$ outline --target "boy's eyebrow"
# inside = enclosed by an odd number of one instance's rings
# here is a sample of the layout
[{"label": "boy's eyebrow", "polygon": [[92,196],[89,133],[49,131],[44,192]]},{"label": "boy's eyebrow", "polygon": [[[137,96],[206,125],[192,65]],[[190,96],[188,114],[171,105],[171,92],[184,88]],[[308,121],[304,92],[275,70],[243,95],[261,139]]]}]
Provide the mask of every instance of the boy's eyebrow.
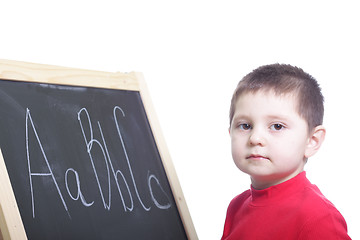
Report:
[{"label": "boy's eyebrow", "polygon": [[266,118],[272,119],[277,118],[282,119],[286,119],[290,118],[286,115],[282,115],[276,114],[278,115],[267,115]]},{"label": "boy's eyebrow", "polygon": [[[277,114],[272,114],[270,115],[266,115],[264,118],[267,120],[277,120],[290,121],[291,118],[287,115]],[[234,115],[233,121],[244,120],[251,120],[251,117],[245,114]]]},{"label": "boy's eyebrow", "polygon": [[252,118],[244,114],[238,114],[240,115],[235,115],[233,118],[233,120],[237,120],[241,119],[246,120],[250,120],[248,119]]},{"label": "boy's eyebrow", "polygon": [[288,120],[290,119],[289,116],[285,115],[267,115],[266,118],[269,119],[277,119],[284,120]]}]

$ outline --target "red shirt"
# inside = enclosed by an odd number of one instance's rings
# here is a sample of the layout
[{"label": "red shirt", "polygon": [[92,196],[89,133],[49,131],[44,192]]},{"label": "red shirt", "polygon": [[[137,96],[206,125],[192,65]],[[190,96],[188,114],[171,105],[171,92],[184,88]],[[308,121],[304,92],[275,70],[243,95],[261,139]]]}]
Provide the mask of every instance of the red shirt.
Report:
[{"label": "red shirt", "polygon": [[343,217],[331,202],[325,198],[317,187],[309,182],[306,177],[306,173],[302,172],[295,177],[283,183],[261,190],[256,190],[252,188],[244,192],[233,199],[228,207],[222,239],[237,239],[254,240],[259,239],[263,240],[267,239],[272,240],[292,240],[296,239],[300,240],[317,240],[350,239],[347,233],[347,226]]}]

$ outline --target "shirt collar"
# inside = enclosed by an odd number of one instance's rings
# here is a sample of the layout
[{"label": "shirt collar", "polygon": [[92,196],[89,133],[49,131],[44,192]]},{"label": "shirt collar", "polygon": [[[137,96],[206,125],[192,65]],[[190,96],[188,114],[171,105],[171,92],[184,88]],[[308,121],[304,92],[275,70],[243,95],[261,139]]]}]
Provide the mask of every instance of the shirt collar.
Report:
[{"label": "shirt collar", "polygon": [[312,184],[309,181],[306,177],[306,173],[307,172],[303,171],[296,176],[282,183],[260,190],[254,189],[251,185],[251,205],[258,206],[263,206],[272,204],[285,201],[283,199],[289,198],[290,196],[295,194],[303,190],[307,186]]}]

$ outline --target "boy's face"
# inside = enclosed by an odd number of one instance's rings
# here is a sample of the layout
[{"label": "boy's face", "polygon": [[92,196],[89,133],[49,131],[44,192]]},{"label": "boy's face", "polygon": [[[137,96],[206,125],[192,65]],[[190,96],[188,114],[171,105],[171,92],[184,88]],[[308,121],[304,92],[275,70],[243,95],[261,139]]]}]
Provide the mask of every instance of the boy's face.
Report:
[{"label": "boy's face", "polygon": [[232,155],[235,163],[240,170],[250,175],[252,180],[252,184],[254,188],[262,189],[285,181],[295,176],[303,170],[306,159],[306,150],[310,140],[307,122],[296,112],[297,100],[293,95],[289,94],[278,96],[271,92],[258,91],[257,93],[246,93],[240,96],[236,103],[234,116],[230,128]]}]

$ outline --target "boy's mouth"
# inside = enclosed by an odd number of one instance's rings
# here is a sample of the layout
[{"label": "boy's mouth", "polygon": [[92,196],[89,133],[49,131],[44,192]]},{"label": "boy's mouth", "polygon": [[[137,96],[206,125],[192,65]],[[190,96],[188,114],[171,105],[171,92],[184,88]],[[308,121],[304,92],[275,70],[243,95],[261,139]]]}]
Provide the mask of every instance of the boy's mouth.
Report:
[{"label": "boy's mouth", "polygon": [[258,154],[252,154],[248,156],[247,155],[246,159],[253,160],[270,160],[269,158]]}]

